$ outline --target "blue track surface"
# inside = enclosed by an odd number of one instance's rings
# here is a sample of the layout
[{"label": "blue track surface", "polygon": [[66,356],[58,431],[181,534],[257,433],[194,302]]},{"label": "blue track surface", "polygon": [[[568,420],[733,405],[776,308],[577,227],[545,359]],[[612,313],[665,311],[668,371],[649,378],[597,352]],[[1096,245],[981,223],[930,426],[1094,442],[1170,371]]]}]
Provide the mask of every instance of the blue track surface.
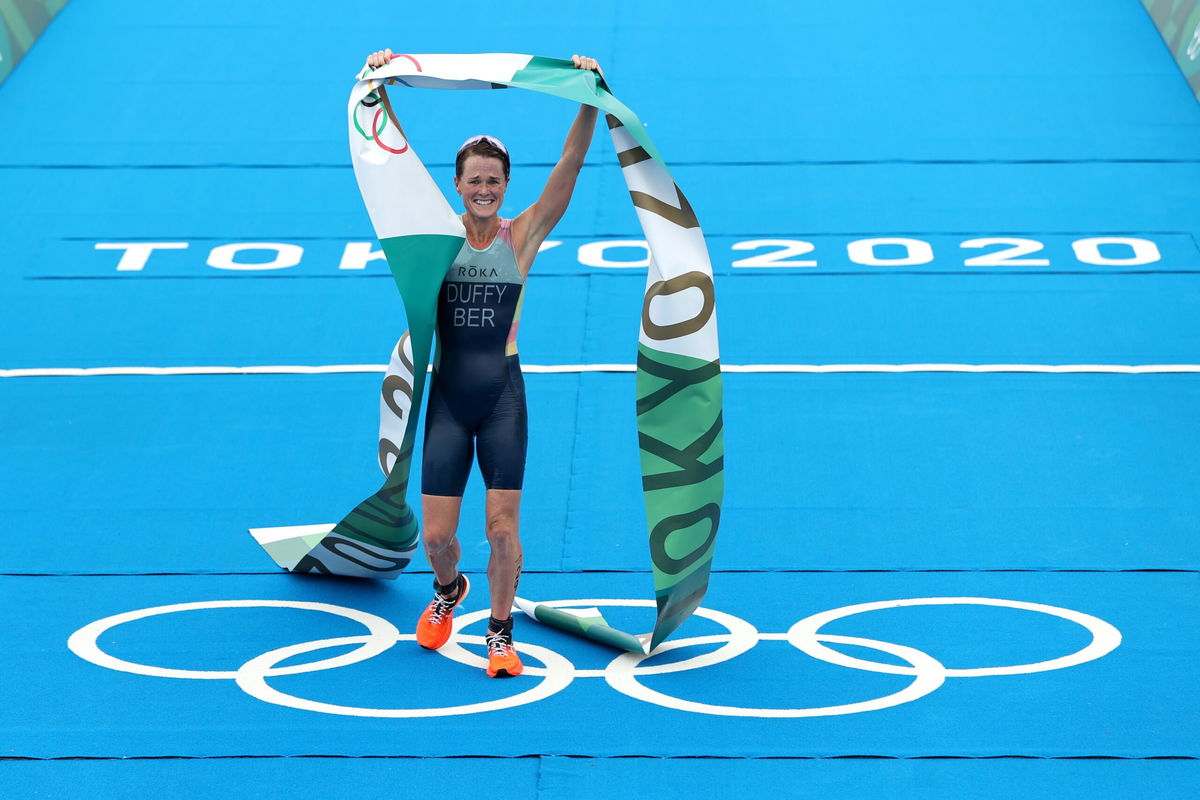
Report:
[{"label": "blue track surface", "polygon": [[[1200,390],[1200,109],[1138,0],[796,3],[607,4],[588,9],[534,2],[517,13],[352,9],[334,4],[72,0],[0,89],[4,322],[0,326],[0,513],[10,545],[0,551],[0,793],[5,797],[397,797],[498,783],[509,798],[693,797],[716,790],[794,798],[1192,797],[1200,775],[1200,696],[1194,682],[1200,597],[1200,436],[1194,421]],[[362,261],[372,234],[347,159],[343,114],[352,76],[370,49],[596,55],[618,95],[641,116],[705,227],[716,276],[724,364],[766,371],[726,373],[727,492],[708,608],[755,626],[731,637],[752,650],[720,663],[638,678],[650,690],[710,707],[669,707],[633,697],[612,652],[519,620],[517,641],[570,659],[571,683],[523,705],[442,717],[380,718],[263,702],[226,679],[188,680],[104,668],[99,650],[137,665],[229,672],[275,648],[364,632],[351,616],[410,635],[430,589],[423,557],[393,584],[280,575],[245,529],[333,522],[380,483],[375,460],[379,373],[32,376],[31,369],[382,366],[405,321],[382,260]],[[520,335],[524,364],[583,370],[529,374],[531,461],[523,505],[524,597],[642,602],[651,597],[630,374],[587,367],[634,362],[645,253],[608,138],[599,130],[571,207],[533,270]],[[465,93],[404,92],[414,147],[448,189],[453,146],[482,129],[502,137],[515,157],[506,217],[536,199],[574,111],[559,101],[511,92]],[[265,688],[318,702],[376,710],[491,704],[550,685],[535,673],[506,683],[402,641],[373,657],[333,669],[265,677]],[[1011,667],[1066,657],[1117,631],[1116,649],[1068,667],[977,677],[956,676],[903,703],[824,716],[773,719],[764,709],[828,708],[877,700],[926,679],[825,662],[784,641],[799,619],[855,604],[943,597],[989,599],[868,611],[821,627],[844,656],[925,670]],[[293,606],[182,610],[117,624],[100,633],[90,663],[68,649],[68,638],[94,621],[144,608],[248,600]],[[478,477],[472,479],[462,521],[463,567],[481,579],[488,555]],[[695,617],[675,637],[719,637],[654,657],[649,666],[702,657],[722,647],[722,623]],[[862,365],[1024,365],[1032,371],[869,373]],[[603,608],[620,627],[649,628],[649,608]],[[346,644],[282,660],[292,667],[354,650]],[[1134,365],[1185,365],[1191,372],[1121,373]],[[303,255],[297,265],[269,269],[280,247]],[[232,244],[239,269],[219,266]],[[762,711],[720,715],[714,705]]]}]

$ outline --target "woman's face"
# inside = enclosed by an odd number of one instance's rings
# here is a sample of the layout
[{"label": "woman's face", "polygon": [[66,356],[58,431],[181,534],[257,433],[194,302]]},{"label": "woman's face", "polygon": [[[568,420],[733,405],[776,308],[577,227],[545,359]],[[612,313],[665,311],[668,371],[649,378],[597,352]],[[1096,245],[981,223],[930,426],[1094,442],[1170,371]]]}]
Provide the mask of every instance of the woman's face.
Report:
[{"label": "woman's face", "polygon": [[497,215],[502,204],[508,182],[504,175],[502,162],[498,159],[485,156],[471,155],[464,161],[462,175],[455,178],[455,187],[463,201],[465,210],[471,215],[482,218]]}]

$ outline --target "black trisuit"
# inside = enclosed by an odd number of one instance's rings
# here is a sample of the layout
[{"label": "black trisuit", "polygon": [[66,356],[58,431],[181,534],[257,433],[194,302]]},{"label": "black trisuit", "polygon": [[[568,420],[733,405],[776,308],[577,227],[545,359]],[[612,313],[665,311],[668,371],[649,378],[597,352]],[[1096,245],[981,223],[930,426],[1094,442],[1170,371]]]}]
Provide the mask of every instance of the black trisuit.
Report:
[{"label": "black trisuit", "polygon": [[524,385],[516,344],[525,281],[518,266],[512,241],[511,220],[504,219],[490,247],[478,251],[465,241],[445,278],[438,297],[437,342],[426,420],[423,463],[422,490],[424,494],[462,497],[469,474],[474,444],[479,464],[487,489],[521,489],[527,449],[527,419]]}]

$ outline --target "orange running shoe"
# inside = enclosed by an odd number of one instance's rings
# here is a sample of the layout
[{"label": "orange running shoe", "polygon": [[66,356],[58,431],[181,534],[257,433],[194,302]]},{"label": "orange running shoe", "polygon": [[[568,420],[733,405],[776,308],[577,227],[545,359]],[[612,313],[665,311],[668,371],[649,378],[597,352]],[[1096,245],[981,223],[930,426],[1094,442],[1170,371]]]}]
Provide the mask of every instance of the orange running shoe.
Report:
[{"label": "orange running shoe", "polygon": [[425,610],[418,621],[416,632],[417,643],[422,647],[431,650],[436,650],[445,644],[450,638],[453,628],[454,609],[467,597],[470,585],[466,575],[459,573],[459,591],[453,600],[448,599],[437,593]]},{"label": "orange running shoe", "polygon": [[485,638],[488,650],[489,664],[486,671],[487,677],[514,677],[521,674],[523,666],[513,644],[511,633],[503,631],[489,631]]}]

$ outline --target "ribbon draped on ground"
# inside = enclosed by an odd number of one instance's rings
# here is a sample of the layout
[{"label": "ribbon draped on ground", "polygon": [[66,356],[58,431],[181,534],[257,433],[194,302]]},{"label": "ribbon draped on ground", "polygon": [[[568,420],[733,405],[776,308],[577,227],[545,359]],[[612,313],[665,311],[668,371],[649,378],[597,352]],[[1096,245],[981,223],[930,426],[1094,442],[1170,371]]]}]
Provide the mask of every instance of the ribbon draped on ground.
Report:
[{"label": "ribbon draped on ground", "polygon": [[306,530],[303,536],[263,545],[290,553],[284,566],[295,571],[392,577],[407,564],[418,544],[419,528],[406,497],[417,425],[435,327],[437,298],[443,277],[465,240],[465,228],[404,137],[385,86],[448,89],[527,88],[605,111],[616,153],[651,254],[642,309],[636,375],[636,408],[646,513],[658,614],[652,634],[637,637],[609,627],[598,612],[569,613],[518,598],[522,611],[544,622],[635,652],[650,652],[697,609],[707,589],[723,497],[722,392],[712,271],[700,224],[638,118],[611,94],[597,73],[576,69],[569,61],[513,54],[443,55],[398,55],[385,67],[363,71],[349,98],[348,113],[350,148],[360,190],[405,308],[409,327],[393,353],[382,391],[379,460],[388,480],[333,528]]}]

